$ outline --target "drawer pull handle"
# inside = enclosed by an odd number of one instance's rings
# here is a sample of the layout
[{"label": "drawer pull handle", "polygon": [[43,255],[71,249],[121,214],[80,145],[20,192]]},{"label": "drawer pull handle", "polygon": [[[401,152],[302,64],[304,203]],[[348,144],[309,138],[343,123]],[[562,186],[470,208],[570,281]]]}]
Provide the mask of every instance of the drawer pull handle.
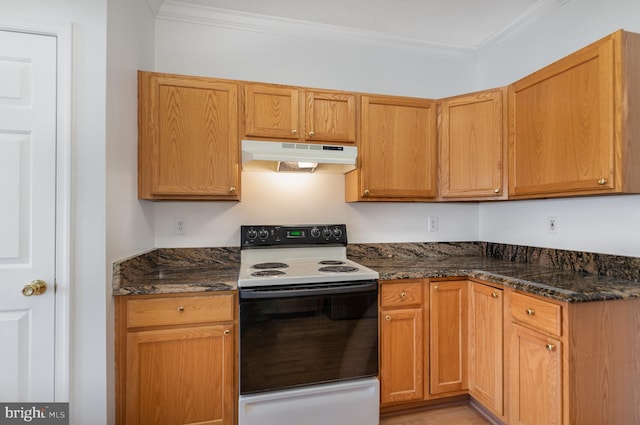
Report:
[{"label": "drawer pull handle", "polygon": [[600,178],[602,179],[599,179],[597,183],[600,185],[604,185],[607,184],[608,180],[604,178]]},{"label": "drawer pull handle", "polygon": [[179,306],[178,308],[177,306],[177,311],[181,313],[184,312],[185,308],[183,306]]},{"label": "drawer pull handle", "polygon": [[401,298],[406,298],[407,295],[406,292],[403,292],[400,294]]},{"label": "drawer pull handle", "polygon": [[390,315],[386,315],[385,318],[386,321],[390,321],[391,320],[391,316]]},{"label": "drawer pull handle", "polygon": [[494,299],[497,298],[498,298],[498,296],[497,292],[492,292],[492,294],[491,294]]},{"label": "drawer pull handle", "polygon": [[526,309],[526,314],[530,316],[533,316],[535,314],[535,310],[533,309]]},{"label": "drawer pull handle", "polygon": [[555,347],[555,345],[553,344],[546,344],[546,349],[549,351],[554,351]]},{"label": "drawer pull handle", "polygon": [[439,290],[439,286],[437,284],[435,287],[434,285],[434,290],[437,291]]},{"label": "drawer pull handle", "polygon": [[224,335],[228,335],[232,332],[229,330],[225,330],[224,333]]}]

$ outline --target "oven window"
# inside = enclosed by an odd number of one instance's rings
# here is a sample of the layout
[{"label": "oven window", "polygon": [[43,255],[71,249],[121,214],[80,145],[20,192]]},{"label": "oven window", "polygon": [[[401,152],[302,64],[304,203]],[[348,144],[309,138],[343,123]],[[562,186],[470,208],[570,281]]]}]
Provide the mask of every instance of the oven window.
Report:
[{"label": "oven window", "polygon": [[240,393],[244,394],[378,375],[377,289],[365,291],[345,294],[266,298],[262,299],[240,299]]}]

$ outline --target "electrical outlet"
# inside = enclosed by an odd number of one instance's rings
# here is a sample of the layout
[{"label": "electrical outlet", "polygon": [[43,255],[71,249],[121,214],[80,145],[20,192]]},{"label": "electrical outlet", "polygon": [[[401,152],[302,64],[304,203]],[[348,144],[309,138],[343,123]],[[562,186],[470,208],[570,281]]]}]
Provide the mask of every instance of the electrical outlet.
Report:
[{"label": "electrical outlet", "polygon": [[436,216],[429,216],[428,219],[428,232],[437,232],[438,230],[438,217]]},{"label": "electrical outlet", "polygon": [[555,234],[559,233],[559,221],[558,217],[553,216],[549,216],[548,218],[547,216],[547,229],[548,233],[552,233]]},{"label": "electrical outlet", "polygon": [[186,235],[187,233],[187,229],[188,219],[185,217],[174,217],[174,234],[177,235]]}]

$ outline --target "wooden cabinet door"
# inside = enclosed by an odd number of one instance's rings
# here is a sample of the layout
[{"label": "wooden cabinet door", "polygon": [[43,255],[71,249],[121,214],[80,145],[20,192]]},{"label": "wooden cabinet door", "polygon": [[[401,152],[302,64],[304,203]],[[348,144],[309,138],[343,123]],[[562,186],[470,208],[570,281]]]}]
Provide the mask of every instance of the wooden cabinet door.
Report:
[{"label": "wooden cabinet door", "polygon": [[221,199],[238,200],[239,167],[238,116],[237,83],[205,78],[139,72],[139,198],[144,199]]},{"label": "wooden cabinet door", "polygon": [[422,307],[391,310],[382,310],[380,314],[380,363],[381,405],[392,404],[397,402],[416,401],[422,400],[424,396],[423,365],[423,349],[424,339]]},{"label": "wooden cabinet door", "polygon": [[510,419],[509,423],[516,425],[562,425],[562,347],[560,341],[513,323],[511,327],[510,370],[510,396],[509,401]]},{"label": "wooden cabinet door", "polygon": [[467,370],[467,363],[468,281],[462,281],[430,282],[430,394],[438,394],[464,390],[468,388]]},{"label": "wooden cabinet door", "polygon": [[229,425],[234,424],[234,340],[232,324],[215,325],[185,328],[135,331],[127,333],[126,410],[126,425],[141,425],[212,424]]},{"label": "wooden cabinet door", "polygon": [[290,87],[264,84],[245,83],[244,88],[244,133],[248,136],[284,139],[298,139],[304,130],[300,125],[299,89]]},{"label": "wooden cabinet door", "polygon": [[398,200],[408,200],[431,199],[436,196],[436,108],[435,103],[429,100],[381,96],[362,96],[361,140],[361,169],[359,197],[363,199]]},{"label": "wooden cabinet door", "polygon": [[503,404],[504,385],[503,376],[503,323],[504,299],[502,290],[478,283],[470,283],[469,305],[469,393],[484,406],[499,417],[503,417],[504,413]]},{"label": "wooden cabinet door", "polygon": [[311,141],[332,141],[350,143],[356,143],[356,95],[351,93],[327,92],[307,91],[305,94],[306,99],[305,110],[305,139]]},{"label": "wooden cabinet door", "polygon": [[606,193],[616,186],[616,110],[614,89],[617,77],[614,67],[614,39],[610,37],[584,48],[573,54],[511,85],[509,92],[509,148],[510,160],[509,197],[535,197]]},{"label": "wooden cabinet door", "polygon": [[440,197],[447,199],[503,199],[507,192],[503,187],[503,167],[506,171],[506,139],[505,135],[506,123],[503,105],[504,89],[497,89],[443,100],[440,104],[441,112],[439,147],[439,169]]}]

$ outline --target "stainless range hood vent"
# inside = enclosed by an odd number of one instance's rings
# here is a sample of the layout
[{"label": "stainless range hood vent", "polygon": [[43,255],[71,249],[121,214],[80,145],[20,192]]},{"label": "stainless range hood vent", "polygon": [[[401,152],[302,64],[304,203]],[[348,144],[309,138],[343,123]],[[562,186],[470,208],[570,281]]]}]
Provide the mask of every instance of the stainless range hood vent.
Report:
[{"label": "stainless range hood vent", "polygon": [[300,143],[242,140],[242,169],[246,171],[289,171],[323,173],[345,173],[356,168],[357,150],[356,146],[344,146]]}]

